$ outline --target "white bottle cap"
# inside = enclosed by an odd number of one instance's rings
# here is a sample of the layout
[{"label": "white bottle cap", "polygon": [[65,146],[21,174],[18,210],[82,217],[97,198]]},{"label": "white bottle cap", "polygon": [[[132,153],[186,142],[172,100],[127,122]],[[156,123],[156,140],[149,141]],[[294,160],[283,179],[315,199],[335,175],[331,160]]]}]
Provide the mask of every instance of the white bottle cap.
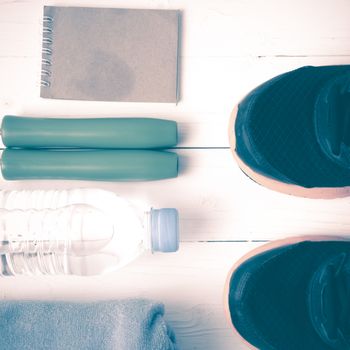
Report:
[{"label": "white bottle cap", "polygon": [[174,252],[178,250],[179,246],[179,224],[178,211],[174,208],[163,208],[161,209],[152,209],[150,217],[151,223],[151,241],[152,251],[169,252]]}]

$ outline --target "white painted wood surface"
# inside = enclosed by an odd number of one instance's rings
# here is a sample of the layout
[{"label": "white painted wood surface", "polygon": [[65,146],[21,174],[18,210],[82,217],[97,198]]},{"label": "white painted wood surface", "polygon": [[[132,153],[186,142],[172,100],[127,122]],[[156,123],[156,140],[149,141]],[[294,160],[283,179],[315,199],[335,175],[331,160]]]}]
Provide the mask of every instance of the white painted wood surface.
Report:
[{"label": "white painted wood surface", "polygon": [[148,298],[164,302],[166,309],[166,317],[170,324],[175,330],[180,349],[245,349],[240,340],[229,327],[224,313],[223,302],[223,289],[228,270],[232,267],[232,262],[251,249],[256,247],[258,243],[242,243],[183,243],[179,252],[172,254],[160,254],[150,257],[146,255],[122,270],[108,277],[82,277],[36,278],[20,277],[15,282],[13,278],[8,278],[1,281],[0,298],[5,299],[47,299],[60,300],[64,299],[77,300],[98,300],[118,298],[137,297]]},{"label": "white painted wood surface", "polygon": [[[149,116],[173,119],[179,123],[180,141],[178,152],[180,156],[180,176],[176,179],[145,183],[100,183],[69,181],[57,181],[1,182],[1,189],[37,188],[98,187],[112,190],[132,200],[147,200],[155,206],[174,206],[179,209],[181,221],[181,251],[173,255],[144,256],[126,268],[110,276],[90,278],[10,278],[0,280],[0,299],[77,299],[87,300],[137,296],[154,298],[165,302],[167,317],[175,329],[181,349],[225,350],[246,348],[231,332],[223,314],[222,301],[223,285],[229,268],[239,257],[261,243],[248,242],[280,238],[287,235],[314,234],[347,235],[350,231],[350,198],[331,200],[311,200],[292,197],[270,191],[250,181],[236,166],[228,148],[227,128],[229,116],[233,107],[250,89],[279,73],[305,65],[350,64],[350,2],[346,0],[186,0],[103,0],[99,1],[63,0],[54,1],[22,0],[0,0],[0,114],[11,113],[21,115],[52,116]],[[181,99],[178,104],[113,103],[48,100],[39,99],[42,5],[49,5],[182,9],[180,73]]]}]

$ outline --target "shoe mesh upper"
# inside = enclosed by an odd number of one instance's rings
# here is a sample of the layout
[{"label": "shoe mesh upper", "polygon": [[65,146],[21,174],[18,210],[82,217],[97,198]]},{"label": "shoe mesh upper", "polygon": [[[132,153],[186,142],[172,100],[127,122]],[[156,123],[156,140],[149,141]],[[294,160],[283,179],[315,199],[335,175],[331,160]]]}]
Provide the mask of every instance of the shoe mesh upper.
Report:
[{"label": "shoe mesh upper", "polygon": [[309,313],[308,300],[309,286],[313,275],[320,265],[334,255],[343,252],[350,253],[350,242],[324,241],[326,242],[305,242],[271,250],[253,257],[239,266],[231,277],[229,293],[229,304],[233,325],[246,340],[261,350],[332,350],[329,346],[323,342],[313,327]]},{"label": "shoe mesh upper", "polygon": [[306,187],[338,187],[350,185],[350,171],[326,157],[317,140],[315,124],[315,104],[321,88],[332,79],[336,78],[343,74],[350,74],[350,66],[327,66],[323,67],[304,67],[280,76],[260,86],[250,93],[239,105],[235,126],[236,138],[236,152],[243,161],[254,170],[258,172],[281,181],[300,185]]}]

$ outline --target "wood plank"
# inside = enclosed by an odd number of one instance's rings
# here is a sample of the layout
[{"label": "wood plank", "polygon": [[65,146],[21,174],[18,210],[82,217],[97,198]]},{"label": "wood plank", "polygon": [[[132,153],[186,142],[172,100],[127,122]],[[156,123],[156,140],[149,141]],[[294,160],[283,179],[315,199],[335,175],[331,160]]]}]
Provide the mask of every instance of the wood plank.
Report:
[{"label": "wood plank", "polygon": [[79,117],[148,116],[176,120],[179,124],[179,147],[228,147],[227,131],[230,114],[235,105],[253,88],[276,75],[301,66],[308,65],[350,64],[350,56],[348,57],[312,57],[278,58],[272,57],[248,59],[240,58],[207,58],[203,57],[193,58],[185,58],[182,76],[182,98],[178,104],[130,103],[79,101],[72,101],[43,99],[39,97],[40,58],[0,58],[0,75],[2,79],[0,86],[0,113],[21,115]]},{"label": "wood plank", "polygon": [[1,181],[1,189],[62,189],[76,187],[96,187],[111,190],[137,204],[146,202],[155,207],[177,207],[180,214],[180,221],[181,241],[186,241],[267,240],[293,235],[317,234],[328,235],[346,235],[350,233],[350,198],[327,200],[305,199],[281,194],[267,189],[253,182],[241,172],[228,149],[189,149],[176,151],[180,157],[179,178],[152,182],[118,183],[58,180],[54,181]]},{"label": "wood plank", "polygon": [[5,278],[1,279],[0,299],[5,300],[91,300],[98,300],[137,297],[148,298],[164,302],[166,310],[166,318],[173,327],[175,331],[180,349],[225,350],[229,349],[242,350],[248,349],[231,330],[223,312],[223,289],[228,272],[235,261],[248,251],[260,245],[259,243],[182,243],[179,253],[169,254],[158,254],[151,256],[146,254],[133,263],[121,270],[108,276],[90,277],[31,277]]},{"label": "wood plank", "polygon": [[[306,65],[350,64],[350,52],[344,51],[347,47],[344,43],[348,38],[349,23],[346,13],[350,4],[345,0],[324,0],[322,6],[315,0],[310,1],[306,4],[300,0],[291,5],[275,0],[261,2],[254,0],[242,3],[221,0],[214,3],[210,1],[145,1],[139,0],[127,5],[132,7],[169,8],[183,8],[183,39],[180,62],[181,80],[181,100],[177,105],[169,104],[157,104],[46,100],[39,97],[40,73],[42,3],[36,0],[21,2],[8,0],[0,2],[0,73],[2,84],[0,84],[0,108],[1,114],[9,113],[27,115],[50,116],[139,116],[162,117],[176,120],[179,124],[180,134],[180,147],[224,147],[228,145],[227,134],[228,118],[235,104],[253,88],[271,77],[291,69]],[[100,2],[100,6],[126,6],[124,1],[108,1]],[[298,18],[298,26],[287,24],[286,15],[290,20]],[[69,2],[72,6],[84,5],[77,0]],[[297,52],[290,52],[296,42],[299,46]],[[307,51],[316,48],[318,53]],[[316,13],[310,14],[312,9],[317,9]],[[304,57],[287,57],[300,55]],[[280,51],[274,52],[277,47]]]},{"label": "wood plank", "polygon": [[258,0],[243,1],[201,1],[197,0],[185,5],[185,1],[181,2],[185,9],[185,21],[186,39],[184,53],[188,55],[224,56],[295,55],[334,55],[349,54],[349,49],[344,47],[349,37],[350,24],[347,17],[350,9],[350,3],[345,0],[324,0],[320,1],[314,0],[302,1],[304,0],[288,1],[270,0],[262,2]]},{"label": "wood plank", "polygon": [[[295,0],[238,1],[184,0],[136,0],[131,3],[120,0],[103,0],[90,6],[149,8],[178,8],[183,10],[181,41],[181,99],[178,105],[111,103],[47,100],[39,99],[42,1],[0,0],[0,113],[46,116],[148,116],[174,119],[179,123],[180,147],[228,147],[227,124],[232,107],[254,87],[277,74],[305,65],[350,64],[349,36],[350,24],[348,17],[350,2],[346,0]],[[102,183],[67,181],[36,181],[0,182],[1,189],[43,189],[79,187],[99,187],[112,190],[137,203],[146,201],[158,207],[173,206],[179,208],[182,244],[180,252],[173,255],[145,256],[114,275],[91,278],[20,278],[1,279],[0,299],[60,299],[89,300],[128,297],[146,297],[164,301],[166,306],[166,315],[176,331],[180,348],[210,350],[247,349],[231,332],[223,314],[222,303],[222,290],[228,269],[243,253],[260,244],[243,242],[203,242],[212,241],[259,240],[281,238],[287,235],[314,234],[348,234],[350,230],[350,199],[324,200],[308,200],[284,195],[270,191],[249,180],[238,168],[227,149],[186,149],[177,151],[180,155],[180,175],[177,179],[145,183]],[[70,0],[69,5],[86,6],[86,1]],[[61,1],[60,5],[67,5],[68,1]]]},{"label": "wood plank", "polygon": [[[195,0],[191,1],[181,0],[137,0],[130,3],[123,0],[105,0],[98,3],[92,3],[88,6],[147,8],[155,8],[162,9],[166,8],[179,9],[183,10],[183,43],[182,54],[186,56],[246,56],[279,55],[350,55],[350,49],[347,44],[349,40],[350,24],[348,20],[348,14],[350,10],[350,3],[346,0],[310,0],[306,2],[302,0],[289,1],[271,0],[230,1],[220,0],[213,2],[209,0]],[[42,1],[36,0],[19,2],[14,0],[1,0],[0,22],[11,22],[11,25],[18,23],[18,30],[12,29],[12,38],[17,37],[21,39],[27,36],[29,42],[36,39],[22,27],[23,23],[28,28],[33,28],[32,22],[40,24],[42,13]],[[87,6],[86,2],[79,0],[70,0],[69,6]],[[0,56],[5,51],[0,46]],[[31,51],[30,47],[26,45],[26,52]]]}]

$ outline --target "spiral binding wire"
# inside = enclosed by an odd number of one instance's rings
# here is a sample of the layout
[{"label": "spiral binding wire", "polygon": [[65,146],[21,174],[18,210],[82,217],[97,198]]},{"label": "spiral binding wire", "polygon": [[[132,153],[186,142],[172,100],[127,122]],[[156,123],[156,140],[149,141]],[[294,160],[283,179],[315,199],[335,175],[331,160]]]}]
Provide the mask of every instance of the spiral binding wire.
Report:
[{"label": "spiral binding wire", "polygon": [[49,78],[51,76],[51,72],[49,68],[52,64],[51,56],[52,56],[52,28],[53,18],[50,16],[43,16],[43,30],[42,49],[42,53],[41,84],[42,87],[50,87],[50,83]]}]

